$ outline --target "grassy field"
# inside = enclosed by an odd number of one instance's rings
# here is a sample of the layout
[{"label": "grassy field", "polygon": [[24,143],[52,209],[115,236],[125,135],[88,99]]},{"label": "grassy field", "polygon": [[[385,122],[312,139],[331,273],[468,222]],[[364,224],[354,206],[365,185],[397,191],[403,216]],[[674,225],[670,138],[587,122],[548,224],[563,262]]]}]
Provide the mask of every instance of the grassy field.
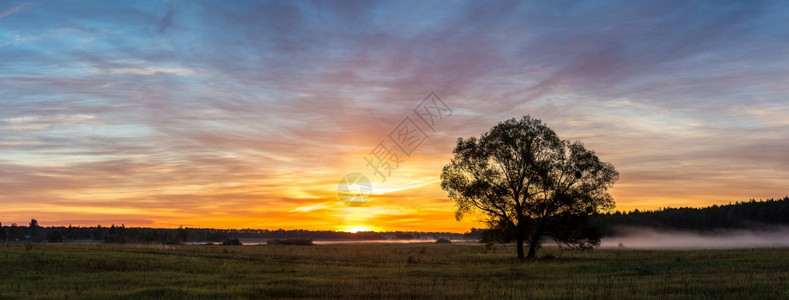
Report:
[{"label": "grassy field", "polygon": [[199,299],[204,298],[239,299],[273,297],[318,298],[555,298],[563,299],[582,298],[672,298],[705,299],[736,298],[789,299],[789,248],[733,250],[651,251],[600,249],[589,252],[571,252],[548,248],[541,253],[544,257],[534,261],[517,261],[512,246],[457,245],[415,244],[367,244],[296,246],[108,245],[0,244],[0,299],[34,298],[39,299],[151,299],[170,298]]}]

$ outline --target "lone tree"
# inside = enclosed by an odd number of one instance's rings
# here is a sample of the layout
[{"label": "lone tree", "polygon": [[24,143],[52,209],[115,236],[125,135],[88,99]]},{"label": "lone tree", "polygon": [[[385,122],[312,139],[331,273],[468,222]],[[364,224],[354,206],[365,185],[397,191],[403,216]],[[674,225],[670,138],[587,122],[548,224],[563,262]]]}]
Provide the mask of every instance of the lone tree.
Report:
[{"label": "lone tree", "polygon": [[[618,173],[610,163],[600,161],[593,151],[586,149],[581,142],[562,141],[557,134],[538,119],[526,116],[519,120],[511,119],[500,123],[478,138],[458,139],[451,162],[444,167],[441,175],[442,187],[457,204],[456,219],[461,220],[463,215],[479,211],[486,215],[490,226],[496,229],[510,231],[516,237],[518,258],[534,258],[546,235],[569,248],[586,249],[599,245],[601,233],[590,224],[588,217],[595,213],[614,208],[614,201],[607,191],[618,178]],[[524,241],[529,245],[528,255],[524,256]]]}]

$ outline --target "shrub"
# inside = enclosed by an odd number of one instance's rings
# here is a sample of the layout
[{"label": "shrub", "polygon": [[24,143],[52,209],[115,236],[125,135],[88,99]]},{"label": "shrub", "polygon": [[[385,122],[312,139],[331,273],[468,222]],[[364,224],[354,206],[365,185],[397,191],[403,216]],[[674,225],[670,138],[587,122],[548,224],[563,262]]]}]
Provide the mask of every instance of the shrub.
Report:
[{"label": "shrub", "polygon": [[226,245],[237,246],[244,245],[238,240],[240,239],[235,238],[233,239],[229,239],[223,242],[222,245]]},{"label": "shrub", "polygon": [[453,243],[448,239],[444,238],[441,238],[437,239],[435,243],[438,244],[449,244]]}]

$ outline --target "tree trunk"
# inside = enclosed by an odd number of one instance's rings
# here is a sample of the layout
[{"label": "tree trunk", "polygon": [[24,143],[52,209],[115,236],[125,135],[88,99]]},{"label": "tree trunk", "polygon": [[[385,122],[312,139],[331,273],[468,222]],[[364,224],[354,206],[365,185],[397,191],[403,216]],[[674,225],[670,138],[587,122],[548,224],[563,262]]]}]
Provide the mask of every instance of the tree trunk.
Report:
[{"label": "tree trunk", "polygon": [[538,240],[532,240],[529,244],[529,249],[527,258],[531,259],[535,258],[537,247]]},{"label": "tree trunk", "polygon": [[529,241],[529,251],[527,257],[527,258],[531,259],[535,258],[536,254],[536,251],[539,246],[542,234],[543,234],[542,227],[540,224],[537,230],[534,234]]},{"label": "tree trunk", "polygon": [[518,217],[518,223],[512,225],[515,225],[516,233],[517,255],[519,259],[523,259],[525,258],[524,253],[524,249],[523,245],[526,238],[524,233],[525,233],[524,223],[522,217]]},{"label": "tree trunk", "polygon": [[543,232],[543,223],[539,222],[536,230],[530,238],[529,243],[529,251],[527,257],[529,259],[534,259],[536,255],[536,251],[539,245]]},{"label": "tree trunk", "polygon": [[519,259],[523,259],[525,258],[524,253],[524,246],[523,248],[524,238],[521,236],[523,235],[518,234],[516,238],[517,250],[517,255]]}]

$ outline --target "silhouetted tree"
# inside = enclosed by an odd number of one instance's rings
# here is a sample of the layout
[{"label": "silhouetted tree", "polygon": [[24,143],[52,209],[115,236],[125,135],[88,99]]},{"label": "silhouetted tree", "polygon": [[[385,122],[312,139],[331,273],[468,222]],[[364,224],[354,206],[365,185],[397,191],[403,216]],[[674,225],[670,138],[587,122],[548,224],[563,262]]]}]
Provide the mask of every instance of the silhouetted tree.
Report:
[{"label": "silhouetted tree", "polygon": [[12,241],[16,241],[20,239],[23,234],[20,232],[20,228],[18,227],[16,223],[12,223],[7,232],[7,240]]},{"label": "silhouetted tree", "polygon": [[78,239],[78,235],[77,233],[78,229],[76,229],[70,224],[69,223],[65,236],[66,239],[72,239],[70,240]]},{"label": "silhouetted tree", "polygon": [[63,242],[63,236],[62,232],[56,229],[55,229],[48,231],[46,235],[47,237],[47,241],[50,243],[58,243]]},{"label": "silhouetted tree", "polygon": [[36,241],[37,242],[41,241],[40,235],[41,229],[36,219],[31,219],[28,229],[28,233],[30,236],[32,241]]},{"label": "silhouetted tree", "polygon": [[99,224],[98,224],[93,232],[92,237],[93,235],[93,239],[101,241],[103,241],[105,236],[105,229]]},{"label": "silhouetted tree", "polygon": [[183,243],[185,243],[188,241],[189,233],[186,229],[183,228],[183,226],[179,226],[179,227],[177,230],[178,239]]},{"label": "silhouetted tree", "polygon": [[113,223],[104,236],[103,241],[107,243],[124,243],[127,241],[126,234],[126,229],[124,223],[120,226],[115,226]]},{"label": "silhouetted tree", "polygon": [[[445,166],[441,175],[443,188],[457,204],[456,218],[460,220],[464,215],[478,210],[488,216],[490,224],[501,224],[514,230],[519,258],[533,258],[546,235],[567,246],[575,248],[590,248],[599,244],[600,235],[587,228],[590,224],[587,220],[588,215],[614,207],[614,201],[607,191],[618,178],[618,173],[610,163],[600,161],[593,151],[587,150],[582,143],[561,140],[552,130],[539,120],[526,116],[520,120],[512,119],[500,123],[478,138],[459,138],[451,162]],[[528,256],[524,256],[524,241],[529,245]]]}]

